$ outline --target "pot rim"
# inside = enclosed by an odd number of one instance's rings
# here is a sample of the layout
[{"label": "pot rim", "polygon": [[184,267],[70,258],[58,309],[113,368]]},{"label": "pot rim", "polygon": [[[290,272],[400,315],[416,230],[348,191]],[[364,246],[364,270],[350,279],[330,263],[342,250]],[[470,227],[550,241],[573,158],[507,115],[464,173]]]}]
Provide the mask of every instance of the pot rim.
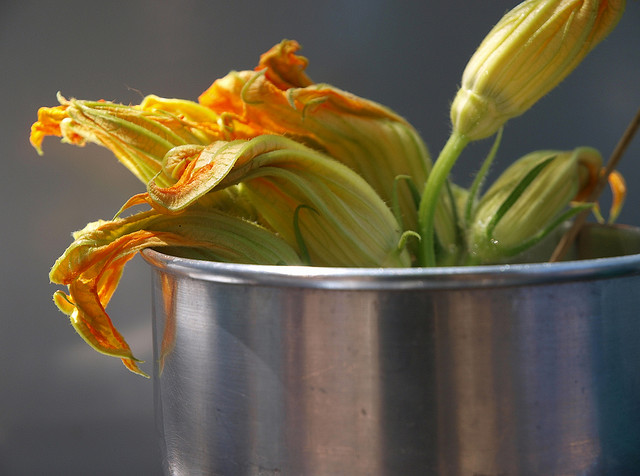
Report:
[{"label": "pot rim", "polygon": [[[640,274],[640,253],[601,258],[575,260],[552,263],[543,262],[470,266],[454,266],[427,268],[362,268],[262,265],[226,263],[177,257],[149,248],[141,252],[145,261],[162,272],[194,279],[229,284],[348,290],[388,290],[474,288],[516,286],[617,278]],[[607,228],[630,233],[640,241],[640,228],[623,225],[607,226]]]}]

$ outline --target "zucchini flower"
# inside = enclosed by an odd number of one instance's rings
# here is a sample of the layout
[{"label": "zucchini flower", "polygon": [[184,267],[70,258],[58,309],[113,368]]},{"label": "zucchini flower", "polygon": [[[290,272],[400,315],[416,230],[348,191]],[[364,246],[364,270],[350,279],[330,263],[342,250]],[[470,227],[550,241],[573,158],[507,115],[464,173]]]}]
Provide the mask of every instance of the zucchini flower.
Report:
[{"label": "zucchini flower", "polygon": [[297,265],[301,263],[296,252],[288,244],[268,230],[242,219],[210,209],[206,210],[199,209],[194,211],[189,210],[177,215],[161,214],[155,211],[142,212],[129,217],[91,223],[73,235],[74,241],[54,265],[50,273],[51,282],[68,286],[68,294],[58,290],[54,295],[54,301],[62,312],[69,316],[73,326],[80,336],[94,349],[105,354],[121,358],[126,367],[136,373],[143,375],[129,346],[113,324],[105,310],[117,286],[126,263],[140,250],[150,247],[167,247],[173,255],[233,263]]},{"label": "zucchini flower", "polygon": [[589,52],[612,31],[622,16],[625,6],[625,0],[527,0],[508,12],[490,32],[469,61],[463,74],[461,86],[451,106],[451,119],[454,131],[465,136],[470,140],[477,140],[493,135],[508,119],[521,115],[571,73]]},{"label": "zucchini flower", "polygon": [[[127,106],[103,101],[91,102],[59,98],[61,105],[54,108],[41,108],[38,121],[32,126],[31,141],[40,153],[43,138],[48,135],[62,136],[65,141],[78,145],[93,142],[109,148],[130,171],[146,184],[162,170],[162,160],[169,150],[177,146],[207,145],[216,140],[250,139],[263,134],[283,135],[329,155],[361,175],[387,203],[397,202],[394,209],[403,229],[416,229],[416,193],[424,184],[430,168],[430,160],[426,146],[414,128],[404,119],[386,107],[325,84],[314,84],[305,73],[307,59],[295,54],[300,47],[295,41],[285,40],[261,56],[260,62],[255,71],[233,72],[215,82],[199,98],[200,104],[189,101],[147,96],[139,106]],[[154,180],[164,187],[172,185],[170,174],[163,173]],[[454,219],[442,213],[439,226],[453,228]],[[445,235],[452,236],[452,230],[445,230]]]},{"label": "zucchini flower", "polygon": [[[74,99],[68,100],[59,95],[60,106],[38,110],[38,120],[31,128],[31,142],[40,154],[43,139],[48,135],[61,136],[64,141],[80,146],[90,142],[106,147],[139,179],[145,184],[160,171],[162,160],[167,152],[174,147],[193,144],[205,145],[219,139],[231,137],[227,124],[230,118],[216,114],[212,111],[192,101],[147,96],[140,105],[130,106],[104,101],[86,101]],[[238,127],[233,138],[254,136],[260,132],[246,127]]]},{"label": "zucchini flower", "polygon": [[[419,190],[423,187],[430,168],[430,159],[426,146],[413,127],[404,119],[386,107],[325,84],[315,84],[304,72],[308,60],[295,54],[300,47],[296,41],[284,40],[262,55],[255,71],[232,72],[225,77],[217,80],[199,98],[199,102],[219,114],[232,112],[240,121],[260,127],[273,134],[284,135],[325,153],[346,165],[364,178],[385,201],[392,202],[395,178],[401,176],[408,177]],[[416,229],[416,203],[408,187],[402,185],[398,190],[399,208],[405,229]]]},{"label": "zucchini flower", "polygon": [[[130,217],[92,223],[74,235],[74,242],[56,262],[50,274],[51,282],[68,286],[68,294],[61,291],[55,293],[54,300],[61,311],[68,315],[75,330],[97,351],[120,358],[131,371],[143,374],[129,346],[113,324],[105,310],[127,262],[140,250],[150,247],[164,247],[173,255],[216,261],[253,264],[284,265],[314,264],[332,266],[410,266],[410,261],[398,225],[390,209],[367,183],[352,170],[324,154],[281,136],[263,135],[251,140],[217,141],[207,146],[177,146],[167,154],[164,172],[175,184],[163,188],[153,179],[149,184],[149,192],[134,197],[125,204],[123,210],[135,204],[150,203],[156,210],[134,214]],[[250,221],[252,216],[264,224]]]},{"label": "zucchini flower", "polygon": [[[495,263],[519,254],[538,242],[557,226],[585,208],[594,205],[584,202],[598,181],[602,166],[602,158],[599,152],[591,148],[581,147],[571,151],[539,151],[528,154],[507,168],[488,190],[476,206],[467,236],[471,263]],[[571,202],[577,202],[568,209]]]},{"label": "zucchini flower", "polygon": [[123,208],[146,202],[162,213],[175,213],[194,207],[212,206],[207,201],[210,194],[237,185],[235,192],[254,210],[262,224],[275,232],[296,249],[308,264],[324,266],[373,267],[405,267],[411,264],[397,220],[389,208],[368,183],[352,170],[325,154],[283,136],[263,135],[250,140],[218,141],[207,146],[175,148],[168,156],[171,162],[185,163],[174,185],[162,188],[153,179],[148,185],[148,193],[133,197]]}]

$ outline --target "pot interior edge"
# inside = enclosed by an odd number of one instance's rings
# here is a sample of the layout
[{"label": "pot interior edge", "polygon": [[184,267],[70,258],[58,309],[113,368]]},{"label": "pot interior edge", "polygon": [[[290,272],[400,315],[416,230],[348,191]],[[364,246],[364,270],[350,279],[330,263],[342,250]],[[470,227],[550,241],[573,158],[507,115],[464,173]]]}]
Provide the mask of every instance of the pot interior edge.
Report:
[{"label": "pot interior edge", "polygon": [[527,285],[549,283],[573,280],[604,279],[635,274],[640,274],[640,228],[623,225],[590,225],[584,227],[566,261],[555,263],[544,262],[542,257],[549,256],[561,233],[550,238],[519,258],[518,263],[489,265],[424,268],[339,268],[303,266],[276,266],[223,263],[175,257],[153,249],[143,250],[142,256],[152,266],[164,272],[209,281],[243,284],[258,284],[274,286],[308,287],[322,289],[367,290],[395,290],[425,288],[439,289]]}]

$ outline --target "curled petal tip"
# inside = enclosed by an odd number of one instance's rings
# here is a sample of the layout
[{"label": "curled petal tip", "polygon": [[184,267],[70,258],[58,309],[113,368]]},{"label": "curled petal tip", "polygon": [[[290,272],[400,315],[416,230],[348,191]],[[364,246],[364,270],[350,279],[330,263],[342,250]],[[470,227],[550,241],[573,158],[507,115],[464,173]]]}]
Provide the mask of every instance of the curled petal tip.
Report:
[{"label": "curled petal tip", "polygon": [[292,87],[306,87],[312,85],[313,81],[306,75],[305,70],[308,66],[308,62],[307,58],[295,54],[301,49],[301,45],[297,41],[285,39],[260,56],[260,61],[255,70],[266,70],[266,74],[270,81],[280,89],[285,90]]}]

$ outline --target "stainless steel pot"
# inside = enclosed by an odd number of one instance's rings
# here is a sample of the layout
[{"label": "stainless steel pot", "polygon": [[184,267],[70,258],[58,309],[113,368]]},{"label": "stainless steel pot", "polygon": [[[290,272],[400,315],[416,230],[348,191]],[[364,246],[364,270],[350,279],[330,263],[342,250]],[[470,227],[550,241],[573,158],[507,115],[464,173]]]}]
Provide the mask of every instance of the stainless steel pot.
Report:
[{"label": "stainless steel pot", "polygon": [[615,256],[562,263],[425,269],[343,269],[233,265],[181,259],[148,250],[143,254],[153,268],[156,413],[168,475],[400,476],[415,475],[513,476],[518,475],[631,475],[640,472],[640,235],[639,229],[590,227],[580,236],[579,257]]}]

